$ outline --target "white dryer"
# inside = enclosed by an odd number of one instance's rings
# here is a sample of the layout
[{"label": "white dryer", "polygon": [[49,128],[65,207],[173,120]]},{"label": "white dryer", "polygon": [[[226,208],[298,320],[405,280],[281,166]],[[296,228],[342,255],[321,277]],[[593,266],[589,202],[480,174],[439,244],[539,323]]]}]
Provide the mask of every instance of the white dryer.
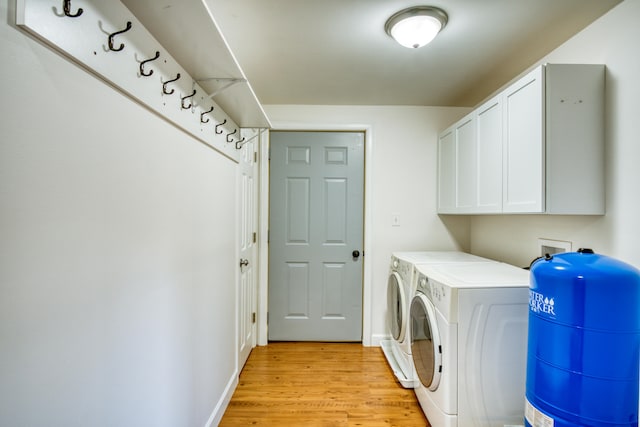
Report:
[{"label": "white dryer", "polygon": [[415,274],[416,292],[410,307],[412,357],[414,363],[415,393],[431,425],[439,427],[502,427],[506,425],[521,425],[524,417],[529,277],[528,271],[503,263],[467,263],[463,264],[417,265]]},{"label": "white dryer", "polygon": [[419,252],[396,252],[392,253],[387,288],[387,311],[386,320],[391,339],[382,341],[381,346],[388,362],[399,382],[406,388],[414,388],[414,375],[413,362],[411,356],[411,345],[409,331],[409,312],[411,301],[415,293],[414,266],[420,264],[441,264],[471,262],[495,262],[488,259],[457,251],[423,251]]}]

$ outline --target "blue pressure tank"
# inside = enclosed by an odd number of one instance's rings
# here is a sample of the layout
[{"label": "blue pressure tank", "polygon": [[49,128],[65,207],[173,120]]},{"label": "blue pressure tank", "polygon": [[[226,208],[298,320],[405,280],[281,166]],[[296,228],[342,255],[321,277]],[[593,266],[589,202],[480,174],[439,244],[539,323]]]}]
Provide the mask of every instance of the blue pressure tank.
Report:
[{"label": "blue pressure tank", "polygon": [[638,426],[639,395],[640,333],[640,272],[634,267],[615,259],[597,254],[587,248],[575,252],[558,254],[539,259],[532,264],[530,281],[525,422],[528,426],[578,427]]}]

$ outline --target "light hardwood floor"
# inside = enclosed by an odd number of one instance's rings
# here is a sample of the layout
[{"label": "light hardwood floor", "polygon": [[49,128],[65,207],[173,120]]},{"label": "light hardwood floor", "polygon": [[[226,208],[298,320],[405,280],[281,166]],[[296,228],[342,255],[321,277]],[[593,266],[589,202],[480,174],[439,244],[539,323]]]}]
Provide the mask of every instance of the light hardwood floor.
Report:
[{"label": "light hardwood floor", "polygon": [[254,348],[239,378],[239,384],[220,423],[221,427],[254,425],[261,426],[309,426],[313,427],[372,426],[424,427],[429,425],[412,390],[403,388],[395,379],[379,347],[364,347],[358,343],[277,343]]}]

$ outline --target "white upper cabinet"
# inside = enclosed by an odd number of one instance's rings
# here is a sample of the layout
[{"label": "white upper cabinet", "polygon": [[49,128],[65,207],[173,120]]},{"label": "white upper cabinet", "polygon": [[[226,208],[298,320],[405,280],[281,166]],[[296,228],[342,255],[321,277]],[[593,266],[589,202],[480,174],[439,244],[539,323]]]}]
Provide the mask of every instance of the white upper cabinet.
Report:
[{"label": "white upper cabinet", "polygon": [[476,128],[474,115],[470,114],[460,121],[455,126],[455,157],[456,161],[455,165],[456,211],[461,213],[466,212],[473,212],[477,204],[477,190],[476,185],[477,165]]},{"label": "white upper cabinet", "polygon": [[455,205],[456,183],[456,179],[455,175],[456,171],[454,128],[451,127],[440,134],[438,144],[438,212],[443,213],[456,213]]},{"label": "white upper cabinet", "polygon": [[[601,65],[563,64],[547,64],[533,70],[450,128],[456,161],[454,172],[439,169],[438,178],[456,179],[446,187],[455,189],[455,195],[439,194],[439,201],[453,199],[457,202],[444,211],[439,204],[439,213],[531,213],[604,215],[604,99],[605,67]],[[474,130],[472,134],[459,131],[463,127]],[[439,167],[446,167],[441,161]]]},{"label": "white upper cabinet", "polygon": [[545,196],[546,212],[554,214],[581,214],[604,215],[605,208],[605,65],[569,65],[551,64],[546,66],[546,95],[545,99],[546,121],[546,192]]},{"label": "white upper cabinet", "polygon": [[504,120],[503,195],[503,213],[543,212],[544,183],[543,174],[544,138],[543,102],[544,90],[542,67],[538,67],[509,87],[503,94],[504,104]]},{"label": "white upper cabinet", "polygon": [[477,144],[477,195],[476,212],[487,213],[500,213],[502,209],[502,183],[503,133],[502,124],[503,108],[502,97],[498,96],[486,102],[476,110]]}]

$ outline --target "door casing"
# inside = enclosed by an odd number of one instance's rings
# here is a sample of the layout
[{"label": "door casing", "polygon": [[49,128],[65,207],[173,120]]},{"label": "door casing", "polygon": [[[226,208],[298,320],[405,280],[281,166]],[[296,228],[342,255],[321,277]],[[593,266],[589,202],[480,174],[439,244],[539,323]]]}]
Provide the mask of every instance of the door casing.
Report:
[{"label": "door casing", "polygon": [[[362,331],[362,345],[367,346],[380,345],[372,338],[372,263],[374,252],[372,245],[372,208],[373,196],[372,187],[373,165],[373,143],[372,126],[368,124],[324,124],[297,122],[298,123],[275,122],[271,124],[273,130],[304,131],[360,131],[365,133],[365,151],[364,234],[363,279],[363,308]],[[258,306],[257,345],[266,345],[268,341],[267,326],[268,300],[268,242],[266,236],[268,236],[269,188],[269,137],[262,138],[260,150],[260,217],[259,235],[264,237],[259,239],[259,251],[260,267],[258,283]]]}]

